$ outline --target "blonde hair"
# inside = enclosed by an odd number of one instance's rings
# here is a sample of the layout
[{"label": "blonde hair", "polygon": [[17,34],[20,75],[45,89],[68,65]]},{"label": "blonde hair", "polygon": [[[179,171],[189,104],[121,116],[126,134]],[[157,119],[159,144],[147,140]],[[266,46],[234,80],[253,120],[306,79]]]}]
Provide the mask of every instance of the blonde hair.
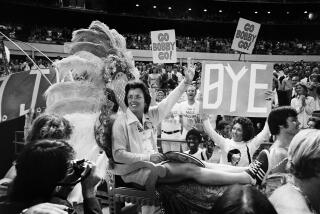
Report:
[{"label": "blonde hair", "polygon": [[301,179],[305,179],[310,178],[315,176],[317,172],[320,172],[320,130],[312,129],[307,129],[301,131],[293,138],[289,147],[288,154],[288,166],[291,173],[296,177]]}]

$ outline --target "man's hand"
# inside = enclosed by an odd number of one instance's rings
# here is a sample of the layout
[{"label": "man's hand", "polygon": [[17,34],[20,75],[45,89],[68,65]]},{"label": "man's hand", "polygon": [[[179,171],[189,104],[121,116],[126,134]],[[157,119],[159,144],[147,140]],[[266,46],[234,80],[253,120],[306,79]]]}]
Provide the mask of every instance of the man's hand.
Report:
[{"label": "man's hand", "polygon": [[166,160],[166,159],[164,155],[160,153],[155,153],[157,154],[151,154],[150,157],[150,161],[154,163],[159,163]]},{"label": "man's hand", "polygon": [[33,206],[29,208],[24,212],[22,213],[27,214],[68,214],[68,207],[64,205],[49,203],[42,203]]},{"label": "man's hand", "polygon": [[101,178],[99,175],[98,170],[96,167],[96,165],[91,162],[88,161],[88,163],[86,166],[87,169],[84,170],[87,170],[88,168],[90,174],[81,182],[82,189],[82,193],[84,198],[91,198],[95,197],[97,187],[101,180]]}]

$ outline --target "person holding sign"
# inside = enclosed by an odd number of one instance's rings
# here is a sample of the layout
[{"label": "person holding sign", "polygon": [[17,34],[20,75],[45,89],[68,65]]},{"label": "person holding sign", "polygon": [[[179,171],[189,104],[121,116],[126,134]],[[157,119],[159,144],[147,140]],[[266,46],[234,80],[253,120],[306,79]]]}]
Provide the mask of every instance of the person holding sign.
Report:
[{"label": "person holding sign", "polygon": [[[240,151],[239,155],[240,159],[237,164],[237,166],[248,166],[252,161],[252,156],[259,147],[262,142],[268,141],[270,134],[269,128],[267,122],[262,130],[254,139],[253,136],[254,130],[252,122],[248,118],[244,117],[236,117],[232,122],[231,135],[231,139],[225,138],[216,132],[212,126],[207,115],[202,113],[204,129],[209,136],[220,148],[222,150],[220,163],[225,164],[229,164],[228,157],[233,154],[228,154],[236,149]],[[269,91],[265,94],[269,95],[274,94]]]}]

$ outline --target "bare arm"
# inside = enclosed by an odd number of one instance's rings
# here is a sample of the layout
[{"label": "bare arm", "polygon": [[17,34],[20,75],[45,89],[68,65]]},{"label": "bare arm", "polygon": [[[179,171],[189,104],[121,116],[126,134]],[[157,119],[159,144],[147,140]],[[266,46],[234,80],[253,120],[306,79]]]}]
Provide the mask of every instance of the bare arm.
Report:
[{"label": "bare arm", "polygon": [[226,143],[226,139],[216,132],[213,128],[210,123],[209,118],[207,118],[203,120],[203,124],[204,130],[215,143],[222,149],[224,148]]},{"label": "bare arm", "polygon": [[270,132],[268,124],[268,122],[266,121],[263,129],[258,135],[251,140],[250,145],[251,145],[253,150],[252,152],[253,152],[264,142],[268,141],[270,136]]},{"label": "bare arm", "polygon": [[195,72],[194,67],[189,67],[189,68],[185,70],[185,79],[169,94],[167,98],[163,100],[158,104],[159,116],[159,121],[162,121],[166,115],[170,112],[173,106],[174,106],[181,96],[186,89],[188,85],[190,85],[194,76]]}]

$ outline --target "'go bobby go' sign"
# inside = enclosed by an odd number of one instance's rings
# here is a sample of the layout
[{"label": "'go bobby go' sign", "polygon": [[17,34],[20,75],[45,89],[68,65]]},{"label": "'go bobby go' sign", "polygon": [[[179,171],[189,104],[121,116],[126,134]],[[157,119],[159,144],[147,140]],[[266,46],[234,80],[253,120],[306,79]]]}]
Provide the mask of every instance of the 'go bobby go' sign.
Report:
[{"label": "'go bobby go' sign", "polygon": [[260,27],[260,24],[255,22],[250,21],[242,18],[240,18],[238,24],[232,45],[232,49],[246,53],[251,54],[253,50],[259,31]]},{"label": "'go bobby go' sign", "polygon": [[266,117],[270,111],[271,105],[270,101],[267,101],[265,93],[267,90],[271,90],[272,84],[272,73],[273,63],[243,62],[223,62],[218,61],[214,62],[208,62],[203,64],[202,68],[202,84],[201,86],[203,97],[202,107],[205,113],[238,116]]},{"label": "'go bobby go' sign", "polygon": [[175,31],[173,30],[164,30],[160,31],[151,31],[152,50],[153,58],[153,62],[156,63],[176,63],[177,59],[176,52],[176,46]]}]

